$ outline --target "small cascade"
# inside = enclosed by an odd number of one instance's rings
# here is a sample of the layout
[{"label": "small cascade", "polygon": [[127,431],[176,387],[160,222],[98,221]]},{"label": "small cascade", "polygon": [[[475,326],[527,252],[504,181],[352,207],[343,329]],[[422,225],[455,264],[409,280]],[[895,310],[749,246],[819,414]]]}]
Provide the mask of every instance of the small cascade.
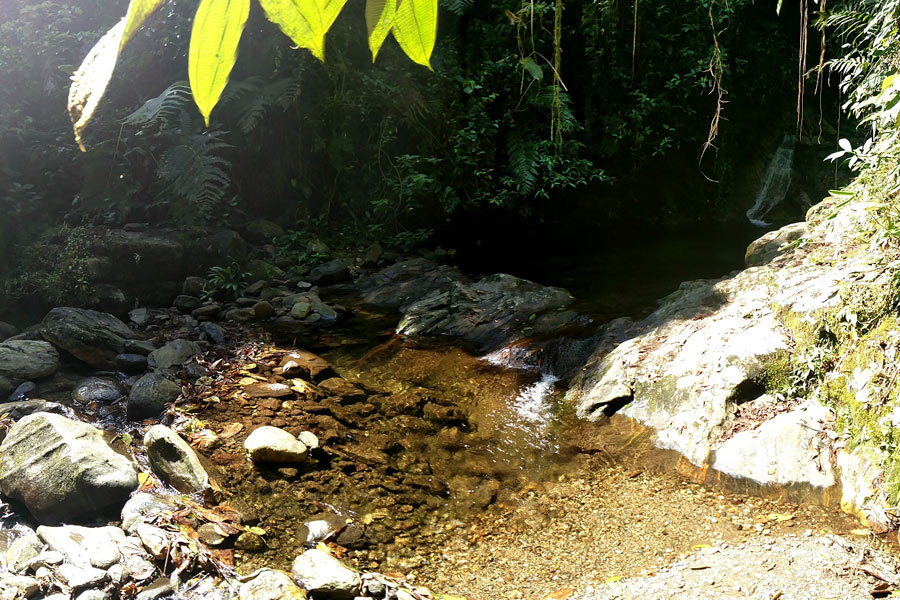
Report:
[{"label": "small cascade", "polygon": [[754,204],[746,213],[750,222],[757,226],[764,227],[770,225],[762,219],[784,199],[790,187],[796,136],[791,134],[786,134],[769,164],[763,183],[756,196]]}]

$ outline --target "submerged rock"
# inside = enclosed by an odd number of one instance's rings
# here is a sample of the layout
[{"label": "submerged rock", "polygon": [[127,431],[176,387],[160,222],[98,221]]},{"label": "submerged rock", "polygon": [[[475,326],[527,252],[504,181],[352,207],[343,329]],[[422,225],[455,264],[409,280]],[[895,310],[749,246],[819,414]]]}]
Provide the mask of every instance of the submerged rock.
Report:
[{"label": "submerged rock", "polygon": [[209,485],[209,478],[196,453],[178,434],[169,428],[162,425],[155,425],[147,430],[144,441],[150,464],[154,472],[164,481],[183,493],[202,493]]},{"label": "submerged rock", "polygon": [[22,502],[37,520],[43,523],[53,523],[91,519],[118,511],[138,484],[137,473],[129,460],[111,449],[107,444],[101,431],[89,425],[49,413],[37,413],[23,418],[12,427],[0,447],[0,490],[4,495]]},{"label": "submerged rock", "polygon": [[122,388],[116,381],[110,379],[97,377],[91,377],[81,381],[72,392],[73,399],[76,403],[85,405],[95,402],[107,405],[112,404],[122,399],[124,395]]},{"label": "submerged rock", "polygon": [[116,355],[127,351],[126,341],[137,339],[138,335],[117,318],[112,315],[91,310],[67,307],[53,308],[43,319],[40,330],[42,336],[48,341],[79,359],[95,367],[114,367]]}]

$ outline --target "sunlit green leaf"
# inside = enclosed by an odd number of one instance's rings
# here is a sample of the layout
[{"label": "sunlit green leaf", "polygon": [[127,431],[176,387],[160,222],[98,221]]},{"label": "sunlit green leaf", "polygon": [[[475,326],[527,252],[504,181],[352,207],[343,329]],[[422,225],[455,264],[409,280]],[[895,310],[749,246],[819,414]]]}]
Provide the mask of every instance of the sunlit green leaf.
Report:
[{"label": "sunlit green leaf", "polygon": [[368,32],[368,39],[373,61],[374,62],[380,49],[383,44],[393,25],[395,15],[397,6],[397,0],[367,0],[366,5],[366,20]]},{"label": "sunlit green leaf", "polygon": [[536,80],[542,80],[543,76],[543,72],[538,64],[530,57],[526,57],[520,61],[523,66],[532,76]]},{"label": "sunlit green leaf", "polygon": [[86,150],[83,143],[82,136],[84,130],[91,119],[105,92],[113,73],[119,56],[123,48],[145,21],[166,0],[132,0],[129,5],[127,14],[95,44],[73,76],[67,103],[68,111],[73,124],[75,139],[82,151]]},{"label": "sunlit green leaf", "polygon": [[236,60],[238,44],[249,14],[250,0],[201,0],[194,21],[190,43],[188,72],[194,99],[204,118],[207,126],[209,125],[209,116],[222,94]]},{"label": "sunlit green leaf", "polygon": [[348,0],[259,0],[261,5],[268,19],[277,25],[298,47],[307,48],[320,60],[324,61],[324,37]]},{"label": "sunlit green leaf", "polygon": [[431,69],[430,60],[436,40],[437,26],[438,4],[437,0],[399,0],[392,29],[393,35],[409,58],[415,62]]}]

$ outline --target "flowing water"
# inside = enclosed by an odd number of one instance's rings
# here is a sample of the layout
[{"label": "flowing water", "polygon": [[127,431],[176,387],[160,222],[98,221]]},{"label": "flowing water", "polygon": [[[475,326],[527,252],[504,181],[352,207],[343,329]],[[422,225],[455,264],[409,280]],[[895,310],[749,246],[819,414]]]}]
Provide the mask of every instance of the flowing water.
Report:
[{"label": "flowing water", "polygon": [[754,204],[746,213],[748,219],[753,224],[762,227],[767,227],[768,223],[763,220],[769,212],[784,200],[790,187],[795,147],[797,139],[794,135],[786,134],[770,162],[761,186],[757,193]]}]

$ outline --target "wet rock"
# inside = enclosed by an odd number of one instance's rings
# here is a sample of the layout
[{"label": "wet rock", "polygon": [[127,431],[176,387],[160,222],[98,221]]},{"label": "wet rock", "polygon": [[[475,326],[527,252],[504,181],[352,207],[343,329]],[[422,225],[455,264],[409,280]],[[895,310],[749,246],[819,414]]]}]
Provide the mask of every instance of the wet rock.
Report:
[{"label": "wet rock", "polygon": [[111,594],[105,591],[97,589],[88,589],[78,594],[75,598],[75,600],[111,600],[112,597]]},{"label": "wet rock", "polygon": [[214,344],[219,345],[225,344],[226,340],[226,333],[224,328],[217,324],[211,321],[207,321],[201,324],[201,329],[208,340]]},{"label": "wet rock", "polygon": [[40,332],[44,339],[50,342],[55,346],[68,352],[77,358],[95,367],[115,367],[115,355],[128,351],[126,347],[127,340],[137,339],[138,335],[118,319],[112,315],[91,310],[67,307],[53,308],[44,318],[41,324]]},{"label": "wet rock", "polygon": [[307,431],[303,431],[296,437],[310,450],[314,450],[319,448],[319,441],[316,435],[311,432]]},{"label": "wet rock", "polygon": [[327,598],[344,599],[348,600],[358,595],[361,587],[361,581],[358,574],[345,566],[338,560],[330,555],[318,549],[311,549],[296,558],[293,564],[292,573],[294,580],[309,592]]},{"label": "wet rock", "polygon": [[42,341],[20,340],[11,340],[0,343],[0,376],[19,383],[24,381],[42,378],[53,374],[59,368],[59,354],[50,343]]},{"label": "wet rock", "polygon": [[197,533],[200,540],[205,544],[209,546],[217,546],[222,544],[227,539],[227,535],[220,530],[214,523],[206,523],[197,529]]},{"label": "wet rock", "polygon": [[313,353],[301,350],[296,350],[284,355],[276,372],[280,375],[291,378],[296,377],[300,377],[312,381],[321,381],[334,375],[329,363],[324,359]]},{"label": "wet rock", "polygon": [[14,325],[1,321],[0,322],[0,342],[4,341],[13,336],[17,335],[20,331]]},{"label": "wet rock", "polygon": [[36,413],[20,420],[12,427],[0,447],[0,491],[7,496],[22,502],[39,522],[48,523],[96,518],[112,511],[118,511],[138,484],[136,472],[128,459],[112,450],[106,443],[102,432],[92,426],[49,413]]},{"label": "wet rock", "polygon": [[197,297],[189,295],[182,294],[177,296],[173,302],[173,307],[183,314],[189,314],[202,305],[202,301]]},{"label": "wet rock", "polygon": [[164,376],[158,373],[150,373],[141,377],[133,386],[127,401],[127,415],[129,419],[136,420],[154,417],[158,417],[165,409],[166,404],[175,401],[181,393],[181,387]]},{"label": "wet rock", "polygon": [[44,549],[44,544],[36,534],[28,534],[13,541],[6,553],[6,565],[9,570],[13,572],[18,572],[22,571],[27,563],[39,555]]},{"label": "wet rock", "polygon": [[225,319],[227,320],[239,322],[247,322],[252,321],[255,317],[254,311],[250,308],[235,308],[228,310],[225,314]]},{"label": "wet rock", "polygon": [[123,353],[116,356],[116,367],[122,372],[126,374],[131,375],[145,372],[148,367],[148,361],[146,355],[127,353]]},{"label": "wet rock", "polygon": [[327,394],[350,399],[364,397],[366,393],[341,377],[334,377],[321,381],[318,385],[319,389]]},{"label": "wet rock", "polygon": [[270,302],[264,300],[256,303],[251,307],[256,319],[266,319],[274,316],[275,310]]},{"label": "wet rock", "polygon": [[218,316],[222,309],[221,305],[213,302],[205,304],[193,310],[190,315],[197,319],[212,319]]},{"label": "wet rock", "polygon": [[196,453],[178,434],[169,428],[162,425],[155,425],[147,430],[144,439],[144,444],[147,450],[148,458],[153,471],[164,481],[183,493],[201,493],[206,490],[209,485],[209,478]]},{"label": "wet rock", "polygon": [[139,592],[135,598],[135,600],[158,600],[172,593],[173,590],[172,585],[169,579],[164,577],[159,577],[150,584],[146,586]]},{"label": "wet rock", "polygon": [[178,370],[182,368],[185,362],[195,355],[202,353],[202,349],[197,343],[183,339],[176,339],[169,342],[162,347],[151,352],[148,357],[148,362],[151,368],[157,371],[169,372]]},{"label": "wet rock", "polygon": [[290,311],[290,316],[295,319],[303,319],[307,317],[312,310],[312,304],[307,300],[300,300],[293,304]]},{"label": "wet rock", "polygon": [[141,308],[136,308],[129,311],[128,315],[131,322],[140,327],[144,326],[149,322],[150,316],[149,309],[143,307],[139,307]]},{"label": "wet rock", "polygon": [[10,402],[20,402],[25,400],[30,396],[34,394],[37,389],[37,385],[33,382],[27,381],[22,383],[8,396],[7,401]]},{"label": "wet rock", "polygon": [[286,573],[269,569],[263,569],[252,579],[242,584],[239,589],[239,600],[306,600],[306,593],[294,583]]},{"label": "wet rock", "polygon": [[61,553],[68,562],[76,566],[85,568],[92,567],[106,570],[123,560],[118,546],[126,543],[126,537],[124,531],[117,527],[85,527],[69,525],[57,527],[40,526],[37,530],[37,534],[44,543],[53,551]]},{"label": "wet rock", "polygon": [[120,400],[125,396],[121,387],[116,381],[110,379],[97,377],[90,377],[81,381],[72,392],[73,401],[79,404],[85,405],[95,402],[106,405],[112,404]]},{"label": "wet rock", "polygon": [[263,426],[254,430],[247,438],[244,443],[245,448],[254,462],[288,463],[304,462],[307,458],[308,449],[302,442],[289,433],[279,428],[268,426]]},{"label": "wet rock", "polygon": [[235,549],[247,552],[263,552],[266,548],[266,544],[262,537],[255,533],[250,531],[245,531],[239,535],[234,544]]},{"label": "wet rock", "polygon": [[121,512],[122,528],[129,533],[134,533],[135,528],[142,522],[154,519],[157,514],[164,512],[174,512],[178,507],[171,498],[145,492],[140,492],[133,495],[123,507]]},{"label": "wet rock", "polygon": [[139,354],[145,356],[147,356],[156,349],[155,345],[151,342],[147,340],[126,340],[124,347],[124,353]]},{"label": "wet rock", "polygon": [[257,382],[240,387],[243,393],[252,398],[278,398],[288,396],[294,393],[290,387],[284,384],[278,383]]},{"label": "wet rock", "polygon": [[318,285],[330,285],[347,281],[350,277],[350,273],[348,265],[344,261],[338,260],[333,260],[328,262],[318,265],[311,270],[308,278],[311,283]]}]

